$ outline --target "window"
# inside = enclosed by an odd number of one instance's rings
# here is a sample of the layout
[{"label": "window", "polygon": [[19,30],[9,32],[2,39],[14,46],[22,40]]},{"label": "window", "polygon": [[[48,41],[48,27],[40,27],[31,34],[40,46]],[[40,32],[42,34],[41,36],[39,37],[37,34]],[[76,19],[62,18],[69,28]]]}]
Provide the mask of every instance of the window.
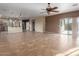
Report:
[{"label": "window", "polygon": [[60,33],[67,34],[72,34],[72,18],[64,18],[60,20]]}]

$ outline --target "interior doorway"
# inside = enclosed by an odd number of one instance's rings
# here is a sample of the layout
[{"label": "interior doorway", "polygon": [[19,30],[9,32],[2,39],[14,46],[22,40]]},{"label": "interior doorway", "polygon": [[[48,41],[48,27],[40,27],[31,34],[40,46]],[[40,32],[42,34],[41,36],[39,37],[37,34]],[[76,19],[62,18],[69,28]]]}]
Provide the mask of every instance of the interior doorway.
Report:
[{"label": "interior doorway", "polygon": [[30,21],[28,20],[22,20],[22,28],[23,32],[30,31]]},{"label": "interior doorway", "polygon": [[35,19],[31,20],[27,19],[28,20],[22,20],[22,28],[23,32],[25,32],[30,31],[35,32]]}]

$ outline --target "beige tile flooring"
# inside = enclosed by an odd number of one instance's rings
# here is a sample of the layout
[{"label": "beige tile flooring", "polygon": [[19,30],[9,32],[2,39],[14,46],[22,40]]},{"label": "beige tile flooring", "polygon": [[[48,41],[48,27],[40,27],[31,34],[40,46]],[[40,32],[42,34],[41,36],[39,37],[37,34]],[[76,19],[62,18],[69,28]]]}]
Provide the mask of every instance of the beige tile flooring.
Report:
[{"label": "beige tile flooring", "polygon": [[70,36],[68,35],[56,34],[42,33],[28,32],[20,32],[18,33],[0,33],[0,55],[1,55],[5,56],[3,55],[9,56],[7,55],[18,56],[52,56],[67,50],[72,48],[77,47],[79,46],[78,41],[79,43],[78,38],[74,39],[73,40],[71,34]]}]

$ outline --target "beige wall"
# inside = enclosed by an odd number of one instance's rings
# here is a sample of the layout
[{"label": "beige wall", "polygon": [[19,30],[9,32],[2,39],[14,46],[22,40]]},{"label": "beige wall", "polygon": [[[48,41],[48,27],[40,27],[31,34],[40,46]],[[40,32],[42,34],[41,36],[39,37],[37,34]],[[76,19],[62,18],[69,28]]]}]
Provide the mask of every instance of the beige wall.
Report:
[{"label": "beige wall", "polygon": [[71,12],[60,14],[52,16],[50,16],[46,17],[46,24],[45,27],[46,25],[45,30],[47,32],[59,33],[59,21],[61,18],[70,17],[78,17],[79,15],[79,11],[73,11],[75,12]]},{"label": "beige wall", "polygon": [[76,40],[78,33],[78,26],[77,21],[77,17],[73,17],[72,24],[73,22],[72,26],[72,30],[73,38],[75,38]]},{"label": "beige wall", "polygon": [[35,31],[38,32],[44,32],[45,30],[45,17],[44,16],[41,16],[33,18],[35,19]]}]

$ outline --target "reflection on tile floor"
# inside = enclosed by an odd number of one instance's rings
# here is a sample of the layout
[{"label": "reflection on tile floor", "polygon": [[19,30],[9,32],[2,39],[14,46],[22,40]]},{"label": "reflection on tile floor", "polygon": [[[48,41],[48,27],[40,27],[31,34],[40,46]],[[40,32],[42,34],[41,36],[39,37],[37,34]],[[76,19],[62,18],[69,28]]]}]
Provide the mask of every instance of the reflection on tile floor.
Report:
[{"label": "reflection on tile floor", "polygon": [[48,55],[52,56],[58,54],[56,53],[60,53],[66,50],[79,46],[79,45],[78,41],[79,42],[78,38],[76,39],[72,39],[72,36],[70,35],[54,34],[42,33],[27,32],[24,32],[20,33],[0,33],[0,55],[7,55],[20,56],[18,55],[23,56],[50,56]]}]

